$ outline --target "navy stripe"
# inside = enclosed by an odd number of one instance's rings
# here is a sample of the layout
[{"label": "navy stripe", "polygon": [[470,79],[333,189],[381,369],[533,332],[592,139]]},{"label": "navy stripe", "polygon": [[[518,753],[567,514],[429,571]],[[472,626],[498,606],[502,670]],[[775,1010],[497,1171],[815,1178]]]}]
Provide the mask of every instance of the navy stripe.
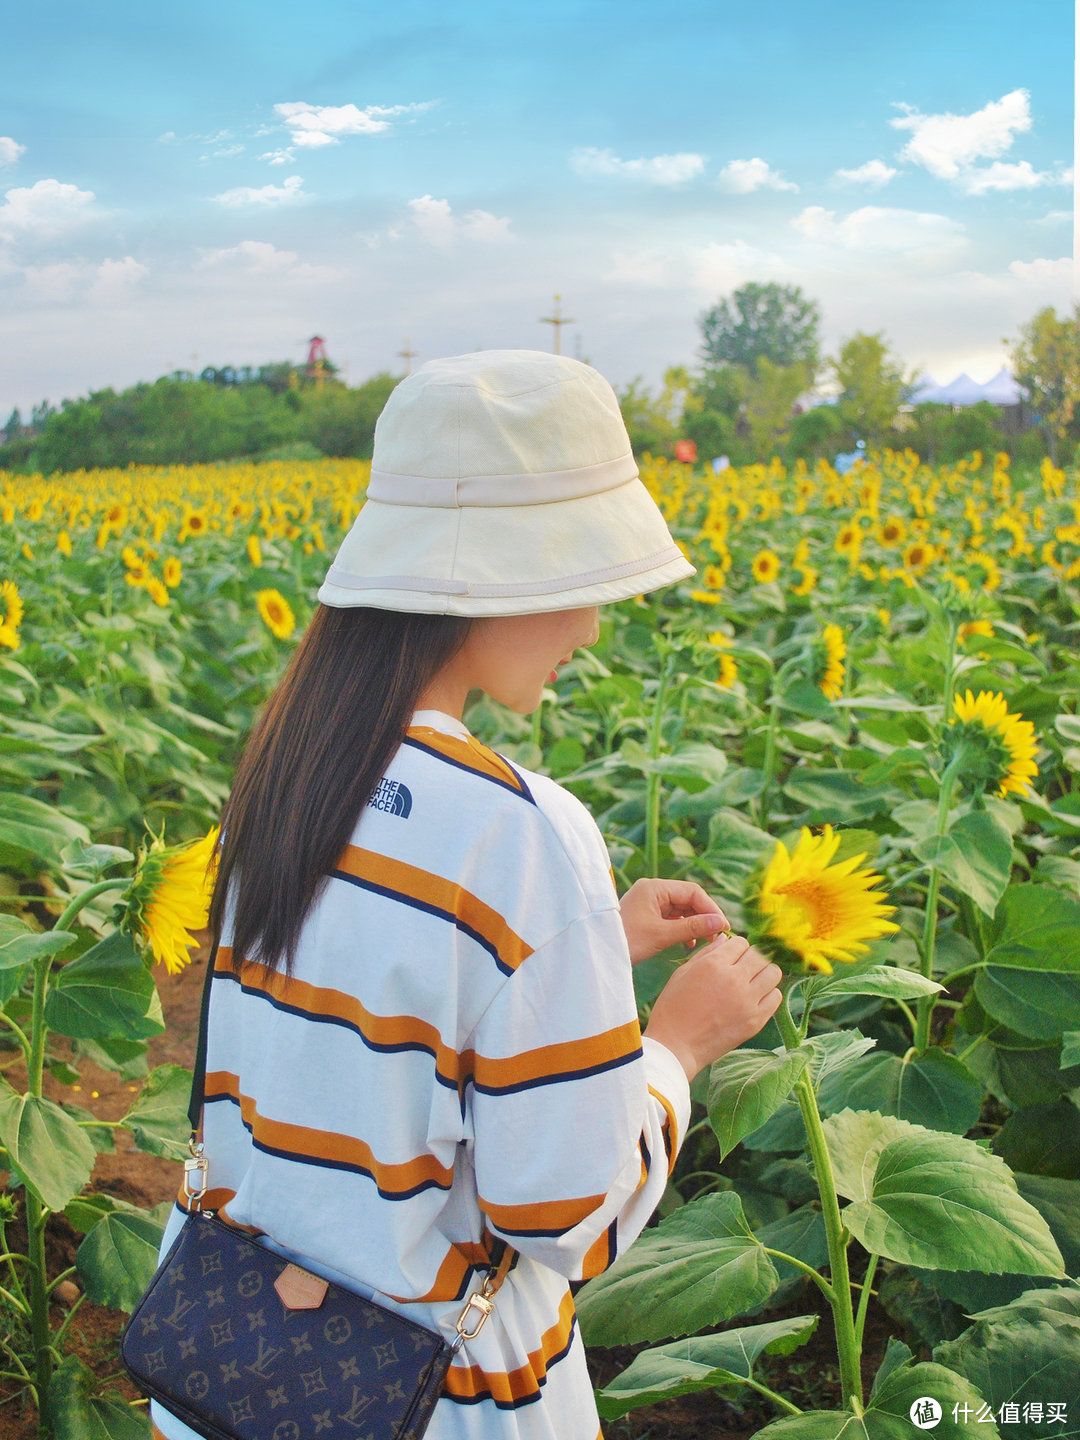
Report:
[{"label": "navy stripe", "polygon": [[[418,1042],[405,1041],[394,1043],[377,1042],[368,1037],[358,1023],[340,1016],[313,1013],[297,1005],[291,1005],[260,988],[244,984],[241,978],[234,972],[216,971],[214,980],[227,980],[238,984],[243,994],[261,999],[280,1012],[290,1014],[313,1023],[322,1023],[334,1025],[356,1034],[368,1049],[377,1053],[395,1053],[409,1051],[426,1054],[434,1060],[435,1052],[431,1046]],[[456,1078],[445,1076],[435,1065],[434,1072],[437,1083],[456,1092],[459,1088]]]},{"label": "navy stripe", "polygon": [[500,757],[519,781],[517,787],[498,777],[487,774],[432,747],[410,736],[406,736],[403,743],[419,750],[439,760],[478,778],[495,784],[535,805],[536,803],[529,789],[517,771],[504,757]]},{"label": "navy stripe", "polygon": [[[296,1163],[358,1174],[372,1180],[380,1197],[392,1201],[406,1200],[432,1188],[449,1191],[451,1184],[443,1185],[435,1179],[425,1180],[406,1190],[398,1191],[388,1191],[378,1184],[371,1169],[356,1162],[313,1156],[270,1145],[254,1136],[252,1127],[241,1115],[241,1122],[250,1135],[253,1148],[272,1156]],[[205,1104],[226,1100],[240,1108],[240,1100],[229,1093],[205,1096]]]},{"label": "navy stripe", "polygon": [[652,1158],[647,1143],[644,1131],[643,1130],[639,1143],[646,1175],[648,1175],[651,1168]]},{"label": "navy stripe", "polygon": [[618,1257],[618,1245],[617,1241],[618,1229],[618,1218],[616,1217],[609,1226],[607,1231],[608,1239],[608,1255],[607,1266],[610,1267]]},{"label": "navy stripe", "polygon": [[465,1397],[455,1395],[444,1390],[439,1399],[461,1405],[471,1405],[486,1401],[492,1401],[499,1410],[514,1410],[535,1403],[542,1398],[542,1390],[553,1367],[567,1356],[573,1345],[578,1323],[576,1314],[573,1319],[566,1344],[560,1351],[547,1359],[545,1366],[545,1374],[539,1379],[536,1391],[517,1400],[509,1401],[495,1400],[490,1390],[479,1391],[476,1395]]},{"label": "navy stripe", "polygon": [[431,903],[402,893],[364,878],[336,869],[329,872],[331,877],[406,905],[452,923],[458,930],[467,935],[489,953],[500,970],[508,976],[514,974],[514,968],[503,961],[494,942],[471,927],[459,916]]},{"label": "navy stripe", "polygon": [[578,1069],[568,1070],[500,1086],[483,1084],[476,1081],[472,1074],[465,1077],[462,1088],[472,1084],[476,1092],[491,1095],[505,1095],[588,1077],[620,1068],[641,1058],[643,1051],[639,1046],[635,1051],[616,1058]]}]

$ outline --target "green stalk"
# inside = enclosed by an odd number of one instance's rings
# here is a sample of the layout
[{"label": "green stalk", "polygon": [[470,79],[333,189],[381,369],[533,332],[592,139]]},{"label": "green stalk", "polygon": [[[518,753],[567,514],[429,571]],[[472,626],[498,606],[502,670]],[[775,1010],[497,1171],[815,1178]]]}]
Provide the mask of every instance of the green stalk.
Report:
[{"label": "green stalk", "polygon": [[779,691],[777,686],[770,697],[768,722],[763,767],[764,779],[757,806],[759,827],[764,828],[767,822],[771,788],[775,773],[778,742],[780,707]]},{"label": "green stalk", "polygon": [[131,881],[130,875],[102,880],[89,887],[74,898],[58,920],[54,928],[58,930],[66,930],[83,907],[98,895],[112,889],[126,887]]},{"label": "green stalk", "polygon": [[[645,875],[654,877],[658,875],[659,821],[661,786],[661,775],[650,768],[646,778],[645,863]],[[675,656],[669,654],[660,672],[649,730],[649,759],[654,762],[659,758],[662,744],[662,727],[668,690],[675,666]]]},{"label": "green stalk", "polygon": [[803,1413],[798,1407],[763,1384],[749,1377],[743,1377],[741,1382],[771,1401],[786,1414],[796,1416]]},{"label": "green stalk", "polygon": [[[795,1084],[795,1092],[807,1133],[811,1160],[820,1196],[828,1246],[832,1295],[829,1302],[833,1313],[843,1399],[857,1414],[861,1412],[863,1397],[860,1362],[861,1351],[852,1308],[851,1285],[847,1254],[848,1235],[841,1218],[832,1166],[828,1151],[813,1083],[807,1069]],[[798,1048],[801,1041],[789,1011],[786,992],[774,1016],[785,1045],[790,1050]]]},{"label": "green stalk", "polygon": [[28,1234],[31,1328],[35,1356],[34,1385],[36,1391],[42,1434],[47,1434],[47,1395],[53,1369],[52,1338],[49,1327],[48,1298],[46,1282],[45,1226],[47,1211],[38,1197],[26,1186],[25,1198]]},{"label": "green stalk", "polygon": [[855,1324],[856,1340],[861,1354],[865,1324],[869,1301],[872,1291],[872,1283],[880,1257],[872,1253],[869,1259],[863,1282]]},{"label": "green stalk", "polygon": [[[937,864],[931,864],[929,873],[920,960],[921,973],[928,979],[933,978],[941,871]],[[941,838],[946,832],[954,787],[961,757],[957,756],[942,777],[934,836]],[[916,1050],[921,1055],[929,1046],[932,1021],[936,1000],[934,994],[918,999],[914,1042]]]}]

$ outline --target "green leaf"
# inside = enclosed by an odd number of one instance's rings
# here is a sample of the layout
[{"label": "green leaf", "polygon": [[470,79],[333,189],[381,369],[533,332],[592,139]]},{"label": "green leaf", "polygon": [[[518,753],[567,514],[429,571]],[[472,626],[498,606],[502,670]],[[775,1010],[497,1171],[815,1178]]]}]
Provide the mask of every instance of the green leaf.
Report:
[{"label": "green leaf", "polygon": [[115,1149],[115,1144],[113,1128],[100,1120],[91,1111],[65,1100],[60,1106],[80,1127],[91,1141],[97,1153],[112,1153]]},{"label": "green leaf", "polygon": [[887,1269],[880,1282],[879,1302],[886,1313],[909,1333],[931,1347],[945,1340],[954,1338],[964,1330],[967,1320],[959,1305],[950,1300],[941,1287],[945,1272],[897,1266]]},{"label": "green leaf", "polygon": [[187,1144],[190,1128],[187,1112],[190,1101],[192,1078],[191,1072],[177,1065],[167,1064],[153,1070],[146,1081],[137,1100],[121,1122],[133,1134],[138,1149],[170,1159],[185,1159],[188,1152]]},{"label": "green leaf", "polygon": [[732,1051],[711,1067],[707,1104],[710,1122],[720,1144],[721,1159],[730,1152],[744,1137],[760,1127],[778,1108],[809,1064],[812,1054],[809,1046],[777,1055],[770,1051],[743,1048]]},{"label": "green leaf", "polygon": [[914,1358],[913,1352],[908,1345],[894,1337],[890,1336],[883,1359],[874,1377],[871,1399],[872,1401],[884,1382],[894,1371],[911,1362]]},{"label": "green leaf", "polygon": [[[769,1249],[781,1251],[817,1269],[828,1262],[827,1234],[816,1194],[815,1202],[801,1205],[781,1218],[759,1227],[755,1232],[760,1243]],[[769,1300],[770,1306],[782,1303],[787,1297],[787,1292],[808,1281],[804,1272],[775,1256],[770,1256],[777,1270],[781,1285]]]},{"label": "green leaf", "polygon": [[1032,884],[1013,885],[1005,892],[998,917],[996,941],[985,956],[987,964],[1058,973],[1080,973],[1080,902],[1052,886]]},{"label": "green leaf", "polygon": [[1068,1100],[1063,1099],[1056,1102],[1033,1105],[1016,1111],[1010,1115],[995,1137],[994,1148],[1012,1169],[1031,1175],[1043,1175],[1069,1179],[1080,1179],[1080,1110]]},{"label": "green leaf", "polygon": [[9,939],[0,934],[0,969],[18,968],[44,957],[51,956],[63,951],[77,939],[73,932],[54,930],[38,932],[23,926],[19,934],[11,934]]},{"label": "green leaf", "polygon": [[116,864],[134,862],[135,856],[131,851],[123,847],[109,845],[76,843],[66,848],[63,865],[65,873],[80,879],[95,881]]},{"label": "green leaf", "polygon": [[1074,1030],[1063,1033],[1062,1038],[1062,1048],[1060,1065],[1062,1069],[1070,1068],[1074,1066],[1080,1065],[1080,1030]]},{"label": "green leaf", "polygon": [[691,793],[721,781],[727,768],[727,758],[723,751],[710,745],[697,743],[682,746],[674,753],[660,756],[647,764],[648,772],[680,780],[684,789]]},{"label": "green leaf", "polygon": [[6,793],[0,821],[0,868],[31,875],[41,864],[55,870],[61,869],[63,853],[72,840],[89,844],[90,834],[82,823],[65,815],[54,807],[32,797],[14,793]]},{"label": "green leaf", "polygon": [[50,1028],[66,1036],[83,1039],[144,1038],[163,1032],[164,1024],[154,982],[128,935],[115,932],[64,967],[55,978],[46,999],[45,1019]]},{"label": "green leaf", "polygon": [[6,1081],[0,1080],[0,1141],[7,1150],[13,1167],[47,1207],[53,1210],[63,1209],[88,1181],[94,1164],[95,1152],[92,1142],[82,1129],[51,1100],[17,1093]]},{"label": "green leaf", "polygon": [[980,1422],[975,1417],[986,1406],[975,1388],[961,1376],[939,1364],[924,1362],[894,1369],[883,1382],[860,1419],[849,1410],[808,1412],[774,1421],[756,1432],[755,1440],[856,1440],[910,1440],[916,1428],[911,1421],[911,1408],[928,1396],[941,1405],[941,1420],[929,1433],[936,1440],[998,1440],[999,1432],[992,1417]]},{"label": "green leaf", "polygon": [[904,797],[902,792],[891,787],[864,786],[855,775],[833,769],[816,771],[808,768],[794,770],[783,787],[783,793],[798,806],[804,807],[807,811],[804,824],[845,823],[878,814],[888,814]]},{"label": "green leaf", "polygon": [[[1080,1283],[1057,1288],[1029,1290],[1006,1306],[981,1311],[973,1317],[975,1323],[957,1339],[936,1348],[934,1358],[967,1378],[985,1397],[995,1410],[1007,1403],[1019,1406],[1016,1421],[1002,1426],[1006,1434],[1021,1440],[1033,1440],[1044,1435],[1077,1436],[1080,1432]],[[1044,1418],[1049,1400],[1066,1405],[1067,1425],[1047,1427],[1045,1421],[1024,1420],[1024,1407],[1031,1402],[1041,1403]]]},{"label": "green leaf", "polygon": [[118,1208],[118,1203],[113,1196],[101,1192],[78,1195],[65,1207],[64,1216],[76,1231],[85,1235],[106,1214]]},{"label": "green leaf", "polygon": [[143,1040],[128,1040],[120,1038],[111,1038],[98,1041],[82,1040],[74,1042],[76,1053],[104,1069],[113,1071],[126,1081],[141,1079],[148,1074],[147,1054],[148,1042]]},{"label": "green leaf", "polygon": [[172,1203],[166,1200],[149,1212],[123,1207],[105,1213],[89,1231],[76,1252],[76,1266],[87,1297],[95,1303],[127,1311],[132,1310],[156,1271],[161,1240]]},{"label": "green leaf", "polygon": [[777,1272],[746,1224],[738,1197],[731,1192],[713,1193],[686,1205],[648,1231],[604,1273],[587,1284],[575,1298],[584,1336],[588,1344],[612,1345],[684,1335],[720,1324],[766,1299],[777,1285]]},{"label": "green leaf", "polygon": [[976,998],[990,1016],[1012,1030],[1036,1039],[1056,1040],[1073,1027],[1080,1026],[1080,973],[1074,975],[1026,970],[994,965],[985,967],[976,973],[975,984]]},{"label": "green leaf", "polygon": [[843,1213],[844,1223],[866,1250],[900,1262],[935,1269],[981,1269],[992,1274],[1007,1272],[1056,1276],[1063,1274],[1061,1255],[1042,1216],[1020,1196],[1006,1164],[968,1140],[919,1127],[894,1117],[847,1109],[823,1121],[838,1191],[852,1200]]},{"label": "green leaf", "polygon": [[1008,830],[986,811],[977,811],[961,816],[944,836],[931,836],[914,845],[914,855],[925,863],[937,867],[945,880],[971,899],[984,914],[993,917],[1008,883],[1013,855],[1012,840]]},{"label": "green leaf", "polygon": [[610,1421],[642,1406],[707,1389],[726,1389],[752,1376],[754,1363],[761,1354],[788,1354],[810,1338],[818,1324],[817,1316],[798,1316],[789,1319],[735,1329],[720,1334],[691,1338],[640,1353],[607,1387],[597,1393],[597,1406],[601,1417]]},{"label": "green leaf", "polygon": [[812,995],[814,1001],[824,995],[826,1004],[841,996],[864,995],[895,999],[911,999],[939,993],[943,990],[942,986],[916,972],[892,966],[873,966],[854,973],[839,970],[828,976],[814,976],[811,980],[803,982],[803,991]]},{"label": "green leaf", "polygon": [[133,1407],[117,1393],[101,1392],[96,1374],[77,1356],[69,1353],[54,1372],[48,1391],[47,1408],[55,1440],[150,1440],[151,1428],[146,1406]]}]

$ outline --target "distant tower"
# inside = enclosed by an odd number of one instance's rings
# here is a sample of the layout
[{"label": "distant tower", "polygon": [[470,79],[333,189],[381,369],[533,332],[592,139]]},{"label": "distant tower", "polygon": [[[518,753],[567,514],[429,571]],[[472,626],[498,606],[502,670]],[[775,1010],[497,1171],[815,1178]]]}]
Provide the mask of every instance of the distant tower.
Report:
[{"label": "distant tower", "polygon": [[409,337],[406,337],[403,350],[397,352],[398,356],[406,360],[406,368],[405,373],[407,377],[411,373],[411,359],[416,357],[419,353],[411,348]]},{"label": "distant tower", "polygon": [[326,345],[323,337],[317,335],[310,338],[308,342],[309,348],[307,363],[307,374],[314,382],[317,390],[321,390],[327,370],[327,360]]},{"label": "distant tower", "polygon": [[577,322],[571,317],[564,317],[561,313],[560,307],[561,303],[561,297],[557,292],[554,296],[553,315],[548,317],[541,317],[540,323],[552,324],[554,336],[553,352],[557,355],[561,354],[561,326]]}]

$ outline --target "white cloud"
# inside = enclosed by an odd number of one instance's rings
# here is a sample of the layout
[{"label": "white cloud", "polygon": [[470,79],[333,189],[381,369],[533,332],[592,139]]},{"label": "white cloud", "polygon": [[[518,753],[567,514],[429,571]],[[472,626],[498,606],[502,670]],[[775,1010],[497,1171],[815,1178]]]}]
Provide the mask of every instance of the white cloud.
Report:
[{"label": "white cloud", "polygon": [[258,157],[272,165],[278,165],[294,163],[294,150],[290,147],[285,147],[264,153]]},{"label": "white cloud", "polygon": [[876,206],[863,206],[838,221],[836,213],[819,206],[809,206],[792,220],[792,225],[809,240],[852,251],[867,252],[933,252],[938,259],[953,256],[966,245],[966,230],[961,223],[939,214]]},{"label": "white cloud", "polygon": [[783,279],[790,273],[791,267],[782,257],[758,249],[741,240],[728,243],[711,242],[691,253],[689,270],[695,287],[711,295],[729,293],[751,279]]},{"label": "white cloud", "polygon": [[307,198],[302,189],[303,183],[302,177],[295,175],[286,178],[282,186],[278,187],[271,184],[260,187],[243,186],[228,190],[213,197],[218,203],[230,208],[235,208],[247,205],[270,206],[289,204]]},{"label": "white cloud", "polygon": [[167,144],[177,143],[179,136],[173,131],[166,131],[158,137],[158,143]]},{"label": "white cloud", "polygon": [[733,160],[720,173],[718,183],[731,193],[744,194],[764,188],[797,192],[799,188],[797,184],[784,179],[781,173],[773,170],[768,163],[758,156],[747,160]]},{"label": "white cloud", "polygon": [[1054,177],[1047,172],[1036,172],[1028,161],[1014,163],[995,161],[992,165],[970,169],[960,177],[960,184],[964,191],[971,195],[980,195],[993,191],[1007,191],[1033,188],[1053,182]]},{"label": "white cloud", "polygon": [[954,179],[979,159],[997,159],[1011,148],[1016,135],[1030,130],[1032,123],[1028,90],[1018,89],[968,115],[957,115],[950,112],[924,115],[912,106],[901,103],[898,107],[905,112],[889,121],[893,128],[910,131],[912,136],[900,153],[900,158],[921,166],[937,178]]},{"label": "white cloud", "polygon": [[0,136],[0,166],[14,164],[25,151],[27,147],[6,136]]},{"label": "white cloud", "polygon": [[[510,217],[499,217],[479,209],[468,212],[460,219],[454,215],[450,203],[428,194],[408,201],[413,225],[420,235],[431,244],[441,248],[449,246],[458,234],[487,243],[498,243],[513,239],[509,229],[511,222]],[[390,231],[391,238],[397,238],[398,231]]]},{"label": "white cloud", "polygon": [[895,177],[898,171],[894,168],[875,158],[854,169],[837,169],[834,173],[833,179],[843,184],[865,185],[871,188],[880,189]]},{"label": "white cloud", "polygon": [[59,234],[86,218],[86,211],[95,199],[94,193],[53,179],[37,181],[32,187],[19,187],[7,190],[4,204],[0,208],[0,237],[11,238],[20,233],[43,237]]},{"label": "white cloud", "polygon": [[245,146],[243,144],[235,143],[215,150],[208,156],[201,156],[202,159],[232,158],[244,153]]},{"label": "white cloud", "polygon": [[61,262],[52,265],[23,267],[22,275],[26,293],[33,300],[46,302],[61,303],[70,301],[85,272],[84,267],[68,262]]},{"label": "white cloud", "polygon": [[104,301],[117,300],[127,293],[130,287],[147,277],[150,273],[148,268],[129,255],[120,260],[105,259],[96,267],[95,278],[91,286],[90,294],[93,299]]},{"label": "white cloud", "polygon": [[1071,289],[1073,273],[1073,261],[1071,255],[1055,260],[1040,258],[1027,262],[1017,260],[1009,263],[1008,272],[1023,284],[1041,288],[1045,286],[1060,286]]},{"label": "white cloud", "polygon": [[1031,223],[1043,226],[1057,225],[1073,221],[1074,217],[1072,210],[1053,210]]},{"label": "white cloud", "polygon": [[618,177],[660,185],[674,185],[683,183],[700,175],[704,171],[705,157],[697,153],[685,152],[622,160],[611,150],[592,147],[580,147],[571,152],[570,163],[575,172],[584,176]]},{"label": "white cloud", "polygon": [[666,288],[669,283],[669,268],[667,258],[654,248],[633,252],[614,252],[612,268],[603,278],[613,283],[645,288]]},{"label": "white cloud", "polygon": [[289,129],[291,144],[307,148],[318,148],[340,143],[340,136],[363,134],[369,135],[386,132],[394,118],[427,110],[433,102],[425,102],[384,107],[372,105],[361,109],[352,103],[341,106],[317,106],[304,102],[275,103],[274,108]]},{"label": "white cloud", "polygon": [[199,269],[210,269],[222,266],[239,266],[249,273],[257,275],[286,275],[302,279],[326,279],[338,273],[330,267],[318,266],[301,261],[295,252],[277,249],[272,243],[247,239],[231,247],[204,251],[198,264]]}]

